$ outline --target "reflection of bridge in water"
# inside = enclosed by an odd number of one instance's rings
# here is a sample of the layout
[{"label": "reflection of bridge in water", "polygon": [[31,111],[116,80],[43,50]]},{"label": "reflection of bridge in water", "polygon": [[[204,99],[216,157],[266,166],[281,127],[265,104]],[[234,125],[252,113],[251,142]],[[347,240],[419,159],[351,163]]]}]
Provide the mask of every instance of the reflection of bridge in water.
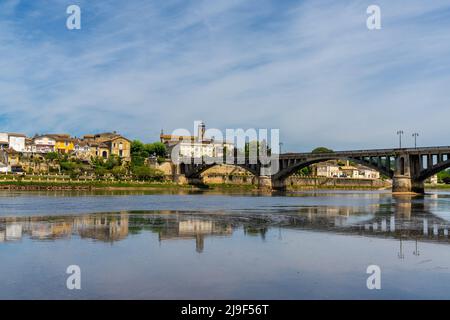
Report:
[{"label": "reflection of bridge in water", "polygon": [[81,238],[112,243],[126,238],[130,233],[135,234],[147,231],[157,234],[160,242],[179,240],[194,240],[197,252],[203,252],[206,237],[224,237],[231,236],[235,230],[242,230],[246,236],[259,236],[264,240],[267,232],[272,228],[306,230],[317,232],[328,232],[345,235],[397,239],[401,241],[406,240],[427,241],[443,243],[449,243],[449,221],[433,213],[433,203],[415,202],[408,197],[397,197],[394,202],[372,204],[360,207],[318,206],[289,207],[272,212],[238,212],[202,213],[171,211],[131,212],[92,214],[81,216],[6,218],[0,219],[0,242],[21,240],[24,235],[36,240],[56,240],[70,237],[75,235]]}]

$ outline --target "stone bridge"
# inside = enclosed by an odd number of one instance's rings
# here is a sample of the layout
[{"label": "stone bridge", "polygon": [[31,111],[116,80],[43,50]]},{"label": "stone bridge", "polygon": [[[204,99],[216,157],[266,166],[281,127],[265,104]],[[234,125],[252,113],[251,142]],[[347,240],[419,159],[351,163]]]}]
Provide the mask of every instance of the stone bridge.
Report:
[{"label": "stone bridge", "polygon": [[450,146],[437,147],[383,149],[344,151],[339,151],[323,153],[288,153],[270,156],[270,164],[259,160],[251,161],[245,156],[238,156],[235,149],[234,156],[221,159],[195,159],[191,158],[178,160],[177,169],[178,173],[183,175],[189,180],[194,180],[200,178],[201,173],[215,165],[222,164],[232,164],[244,168],[257,177],[259,186],[263,188],[282,190],[286,188],[286,178],[303,168],[313,164],[329,160],[346,159],[374,169],[393,181],[392,192],[407,192],[424,193],[424,181],[428,178],[445,169],[450,167]]}]

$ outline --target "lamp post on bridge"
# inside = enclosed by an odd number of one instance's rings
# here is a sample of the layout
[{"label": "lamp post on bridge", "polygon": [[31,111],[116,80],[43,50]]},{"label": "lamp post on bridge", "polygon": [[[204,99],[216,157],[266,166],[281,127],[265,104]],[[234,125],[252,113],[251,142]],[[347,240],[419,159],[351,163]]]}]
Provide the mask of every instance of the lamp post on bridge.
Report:
[{"label": "lamp post on bridge", "polygon": [[279,154],[282,154],[282,149],[283,143],[281,142],[279,142]]},{"label": "lamp post on bridge", "polygon": [[399,134],[399,147],[401,150],[402,146],[402,135],[404,134],[403,130],[398,130],[397,133],[398,136]]},{"label": "lamp post on bridge", "polygon": [[414,138],[414,147],[417,148],[417,138],[419,135],[419,134],[415,132],[415,133],[412,134],[412,135]]}]

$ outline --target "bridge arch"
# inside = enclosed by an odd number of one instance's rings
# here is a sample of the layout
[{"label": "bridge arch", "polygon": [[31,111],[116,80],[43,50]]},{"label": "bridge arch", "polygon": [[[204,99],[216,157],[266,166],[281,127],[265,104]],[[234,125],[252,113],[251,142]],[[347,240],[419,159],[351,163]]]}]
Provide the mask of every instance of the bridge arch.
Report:
[{"label": "bridge arch", "polygon": [[422,170],[416,180],[421,181],[423,181],[440,172],[448,168],[450,168],[450,158],[445,161],[439,162],[431,167],[426,169]]},{"label": "bridge arch", "polygon": [[363,159],[357,158],[348,157],[332,156],[328,156],[326,157],[320,157],[313,159],[309,159],[306,161],[297,162],[292,165],[285,168],[282,168],[279,172],[275,174],[273,178],[276,180],[283,180],[287,178],[299,170],[306,167],[314,164],[323,162],[331,160],[348,160],[362,165],[377,171],[386,176],[392,178],[394,174],[393,170],[389,170],[385,167],[380,167],[370,162]]},{"label": "bridge arch", "polygon": [[199,164],[186,164],[182,163],[180,166],[180,173],[185,175],[188,178],[200,178],[201,174],[207,170],[216,166],[224,165],[228,165],[243,169],[255,176],[259,176],[259,165],[239,164],[216,163],[206,164],[207,163]]}]

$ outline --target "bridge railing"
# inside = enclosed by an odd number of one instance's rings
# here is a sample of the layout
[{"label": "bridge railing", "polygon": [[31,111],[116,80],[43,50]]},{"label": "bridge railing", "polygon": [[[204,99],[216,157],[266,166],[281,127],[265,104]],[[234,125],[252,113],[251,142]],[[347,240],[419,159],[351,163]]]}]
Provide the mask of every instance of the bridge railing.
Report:
[{"label": "bridge railing", "polygon": [[437,146],[433,147],[407,148],[378,149],[372,149],[350,150],[338,151],[319,153],[285,153],[280,155],[280,159],[286,158],[309,157],[314,156],[321,157],[352,156],[367,156],[378,155],[376,156],[385,155],[392,155],[404,153],[422,153],[426,154],[433,153],[444,153],[442,152],[450,153],[450,146]]}]

